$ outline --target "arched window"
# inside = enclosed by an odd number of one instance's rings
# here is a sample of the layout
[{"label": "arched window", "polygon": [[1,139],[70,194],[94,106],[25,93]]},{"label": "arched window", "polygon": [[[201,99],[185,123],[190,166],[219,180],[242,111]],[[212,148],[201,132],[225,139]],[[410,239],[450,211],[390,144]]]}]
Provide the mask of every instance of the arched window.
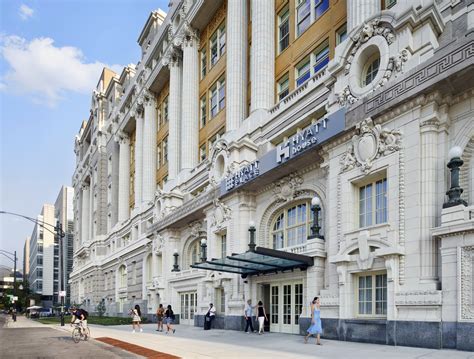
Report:
[{"label": "arched window", "polygon": [[310,201],[303,201],[305,202],[297,203],[285,208],[276,214],[275,219],[272,224],[272,242],[274,249],[278,249],[292,246],[304,243],[310,233],[310,227],[312,223],[312,218],[310,206]]},{"label": "arched window", "polygon": [[153,278],[153,275],[152,270],[153,272],[152,263],[152,254],[149,254],[146,258],[146,269],[145,267],[146,275],[146,283],[151,283]]},{"label": "arched window", "polygon": [[127,287],[127,272],[125,264],[119,267],[119,276],[118,280],[119,284],[119,288],[123,288]]},{"label": "arched window", "polygon": [[200,239],[196,239],[190,244],[188,252],[188,256],[189,260],[188,261],[188,265],[192,265],[196,263],[200,262],[200,256],[201,252],[200,243]]}]

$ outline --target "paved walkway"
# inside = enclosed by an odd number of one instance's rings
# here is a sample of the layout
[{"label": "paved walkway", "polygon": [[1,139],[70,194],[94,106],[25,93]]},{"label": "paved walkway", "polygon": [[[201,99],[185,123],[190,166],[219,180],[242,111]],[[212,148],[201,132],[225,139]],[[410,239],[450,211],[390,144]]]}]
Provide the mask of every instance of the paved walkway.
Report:
[{"label": "paved walkway", "polygon": [[[174,355],[187,359],[216,358],[256,358],[260,359],[299,358],[340,358],[363,359],[422,358],[447,359],[467,358],[474,359],[474,353],[448,350],[435,350],[419,348],[403,347],[326,340],[322,340],[322,346],[315,346],[314,340],[305,345],[301,336],[276,333],[271,333],[260,336],[256,334],[246,334],[242,332],[219,330],[204,331],[200,328],[181,325],[175,326],[176,334],[167,334],[155,331],[157,324],[145,324],[143,333],[132,333],[131,326],[104,326],[90,325],[92,338],[107,337],[127,342],[147,348]],[[67,326],[62,330],[70,330]],[[62,327],[52,326],[58,328]]]}]

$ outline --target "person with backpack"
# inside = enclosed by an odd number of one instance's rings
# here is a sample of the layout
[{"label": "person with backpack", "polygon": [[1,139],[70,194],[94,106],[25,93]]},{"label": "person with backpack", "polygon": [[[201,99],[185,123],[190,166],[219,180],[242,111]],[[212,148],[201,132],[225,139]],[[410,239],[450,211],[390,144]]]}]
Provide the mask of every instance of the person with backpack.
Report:
[{"label": "person with backpack", "polygon": [[159,331],[163,332],[163,325],[164,313],[165,309],[163,308],[163,304],[160,303],[156,313],[157,317],[157,330],[155,331]]},{"label": "person with backpack", "polygon": [[175,316],[171,305],[168,305],[166,310],[164,314],[165,320],[166,321],[164,321],[167,326],[167,330],[166,334],[168,334],[171,329],[174,335],[175,332],[175,329],[172,328],[173,321],[175,320]]},{"label": "person with backpack", "polygon": [[143,332],[143,330],[141,326],[141,313],[140,306],[137,304],[130,312],[130,314],[132,318],[132,326],[133,328],[132,333],[135,333],[135,326],[139,326],[138,327],[140,330],[140,332]]},{"label": "person with backpack", "polygon": [[215,319],[216,315],[216,310],[212,303],[210,303],[209,306],[209,308],[205,316],[204,329],[205,330],[210,330],[212,325],[212,321]]},{"label": "person with backpack", "polygon": [[88,313],[86,310],[78,308],[74,306],[72,307],[71,308],[71,326],[74,324],[79,324],[79,327],[82,333],[83,330],[85,336],[87,336],[87,323]]}]

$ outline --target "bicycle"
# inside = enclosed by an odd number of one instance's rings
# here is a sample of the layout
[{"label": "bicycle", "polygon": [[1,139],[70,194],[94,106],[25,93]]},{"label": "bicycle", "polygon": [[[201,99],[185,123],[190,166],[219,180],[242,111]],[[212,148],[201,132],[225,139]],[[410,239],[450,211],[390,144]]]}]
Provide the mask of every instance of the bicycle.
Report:
[{"label": "bicycle", "polygon": [[89,327],[86,328],[82,327],[82,323],[81,322],[79,323],[74,323],[75,327],[72,332],[72,338],[75,343],[79,343],[79,342],[82,338],[85,342],[89,339],[90,335],[90,331]]}]

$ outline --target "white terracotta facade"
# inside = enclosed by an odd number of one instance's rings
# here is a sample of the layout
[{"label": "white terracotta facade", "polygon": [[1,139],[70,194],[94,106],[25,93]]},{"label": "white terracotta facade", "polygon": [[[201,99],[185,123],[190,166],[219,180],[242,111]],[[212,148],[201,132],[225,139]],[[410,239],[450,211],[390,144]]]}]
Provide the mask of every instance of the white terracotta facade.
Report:
[{"label": "white terracotta facade", "polygon": [[[474,350],[474,65],[473,6],[457,1],[399,1],[384,11],[363,1],[347,1],[348,37],[337,46],[329,64],[279,102],[275,102],[274,63],[275,14],[274,1],[250,1],[252,29],[250,64],[245,56],[247,43],[247,5],[231,0],[227,3],[226,132],[212,147],[209,158],[198,163],[199,61],[196,35],[210,15],[203,10],[209,1],[172,1],[167,16],[159,10],[151,14],[139,42],[142,47],[148,44],[138,65],[129,65],[107,90],[100,83],[92,95],[91,116],[76,138],[77,167],[72,180],[75,191],[75,237],[74,266],[70,278],[72,300],[92,311],[104,299],[108,315],[125,315],[131,306],[138,303],[151,318],[159,303],[172,304],[183,324],[200,325],[210,301],[218,305],[217,327],[242,330],[244,301],[264,300],[271,317],[270,330],[298,334],[309,324],[309,302],[319,295],[326,338],[404,345]],[[256,222],[256,245],[312,257],[314,264],[307,268],[243,278],[237,274],[189,268],[201,258],[201,239],[207,239],[207,260],[248,251],[250,221]],[[227,192],[226,179],[281,146],[312,123],[332,134],[289,160]],[[162,189],[155,185],[156,140],[154,87],[169,81],[169,175]],[[450,183],[448,151],[456,145],[462,149],[460,181],[466,204],[442,209]],[[136,126],[134,158],[135,176],[134,208],[129,212],[130,128]],[[321,199],[321,232],[324,238],[310,238],[312,222],[311,202],[315,195]],[[378,58],[378,69],[366,85],[364,81],[372,58]],[[285,222],[283,245],[278,245],[277,224],[280,214]],[[251,70],[250,109],[246,108],[247,82],[241,82]],[[290,217],[302,225],[295,238],[290,236]],[[176,248],[179,271],[173,271]],[[337,132],[333,121],[342,121]],[[331,117],[339,111],[343,117]]]}]

